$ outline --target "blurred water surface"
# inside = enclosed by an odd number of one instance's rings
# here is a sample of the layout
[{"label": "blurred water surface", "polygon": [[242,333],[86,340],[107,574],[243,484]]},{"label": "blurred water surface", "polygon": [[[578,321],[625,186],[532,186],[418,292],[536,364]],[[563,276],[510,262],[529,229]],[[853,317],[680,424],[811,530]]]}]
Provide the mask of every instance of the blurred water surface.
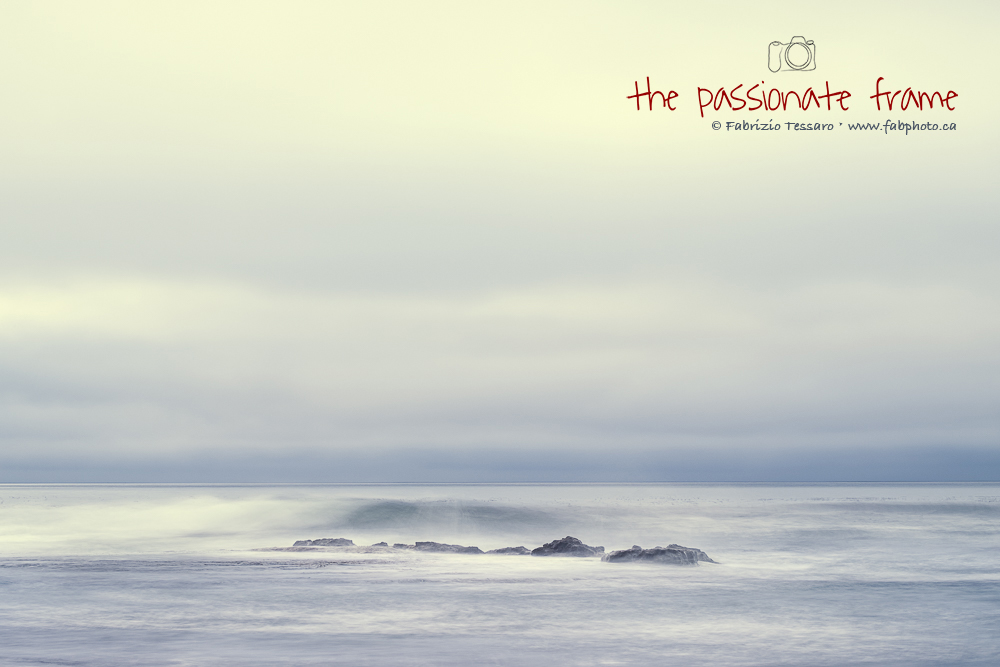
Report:
[{"label": "blurred water surface", "polygon": [[[0,485],[0,663],[15,665],[652,665],[1000,665],[1000,484],[629,485],[534,485],[244,485]],[[567,534],[609,549],[677,543],[703,549],[720,564],[683,567],[510,556],[430,554],[396,550],[333,549],[299,552],[275,550],[302,538],[345,537],[360,545],[428,540],[492,548],[521,545],[531,548]]]}]

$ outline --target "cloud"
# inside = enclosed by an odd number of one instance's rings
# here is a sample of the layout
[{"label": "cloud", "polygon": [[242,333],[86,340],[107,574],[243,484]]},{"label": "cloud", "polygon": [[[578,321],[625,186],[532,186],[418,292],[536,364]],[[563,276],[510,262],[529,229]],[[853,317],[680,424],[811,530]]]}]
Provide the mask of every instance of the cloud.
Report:
[{"label": "cloud", "polygon": [[[1000,374],[1000,279],[994,159],[998,127],[986,117],[997,93],[980,87],[992,75],[987,7],[957,7],[944,16],[857,4],[809,17],[826,81],[853,90],[851,121],[884,121],[867,113],[865,86],[884,73],[894,84],[959,90],[954,134],[725,134],[699,118],[691,97],[698,86],[730,86],[765,76],[765,43],[797,34],[799,17],[745,7],[620,5],[614,9],[450,4],[443,12],[398,3],[344,7],[305,2],[291,6],[178,3],[155,7],[65,3],[46,11],[14,5],[0,9],[0,82],[6,92],[0,153],[0,458],[25,470],[72,461],[78,466],[212,466],[213,457],[259,456],[268,469],[310,473],[309,461],[366,452],[371,462],[482,455],[478,479],[499,468],[537,479],[570,451],[592,457],[612,447],[640,479],[655,456],[701,450],[718,472],[736,460],[752,471],[755,456],[780,470],[792,452],[817,453],[796,470],[827,474],[822,452],[933,447],[995,448],[1000,430],[995,408]],[[631,82],[647,75],[681,91],[685,110],[667,117],[624,107]],[[913,39],[887,50],[880,26],[891,23]],[[963,44],[943,55],[921,43]],[[585,470],[616,470],[595,457]],[[358,475],[377,469],[358,459]]]},{"label": "cloud", "polygon": [[981,445],[996,436],[991,399],[999,360],[993,344],[1000,330],[1000,307],[989,295],[940,286],[827,284],[764,293],[708,283],[557,285],[468,294],[413,295],[285,292],[237,285],[107,279],[76,283],[0,289],[5,451],[10,455],[41,451],[66,454],[179,455],[209,447],[229,451],[350,451],[357,447],[494,447],[598,450],[612,443],[630,448],[709,446],[783,447],[903,443]]}]

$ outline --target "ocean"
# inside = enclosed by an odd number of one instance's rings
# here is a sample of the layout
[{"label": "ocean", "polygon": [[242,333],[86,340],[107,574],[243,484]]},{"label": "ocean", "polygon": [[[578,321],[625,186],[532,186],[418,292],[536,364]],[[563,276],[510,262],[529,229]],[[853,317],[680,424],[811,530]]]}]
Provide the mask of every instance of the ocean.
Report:
[{"label": "ocean", "polygon": [[[1000,665],[1000,484],[821,484],[189,485],[0,485],[0,665],[157,666],[374,665],[841,665]],[[431,541],[493,549],[512,546],[536,547],[567,535],[609,550],[676,544],[704,550],[717,564],[608,563],[599,559],[432,553],[367,545]],[[357,546],[288,551],[296,540],[348,538]]]}]

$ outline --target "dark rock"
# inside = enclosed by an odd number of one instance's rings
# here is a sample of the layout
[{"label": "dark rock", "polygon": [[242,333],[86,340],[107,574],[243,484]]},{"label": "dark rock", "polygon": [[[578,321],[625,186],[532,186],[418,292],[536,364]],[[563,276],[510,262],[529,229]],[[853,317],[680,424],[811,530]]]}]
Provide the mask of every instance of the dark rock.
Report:
[{"label": "dark rock", "polygon": [[509,547],[491,550],[486,552],[487,554],[510,555],[530,555],[531,551],[522,546],[518,546],[516,547]]},{"label": "dark rock", "polygon": [[651,562],[684,565],[695,565],[699,562],[717,563],[700,549],[684,547],[676,544],[672,544],[667,547],[658,546],[651,549],[643,549],[636,544],[630,549],[611,552],[602,557],[602,561],[609,562]]},{"label": "dark rock", "polygon": [[452,545],[433,542],[416,542],[414,546],[415,550],[419,551],[441,553],[454,553],[477,554],[483,554],[482,550],[474,546],[468,546]]},{"label": "dark rock", "polygon": [[590,557],[599,556],[604,553],[604,547],[593,547],[586,545],[576,538],[568,536],[562,539],[555,540],[531,551],[531,556],[554,556],[577,557]]},{"label": "dark rock", "polygon": [[423,542],[418,541],[414,545],[410,545],[399,543],[394,544],[392,548],[437,553],[455,553],[478,554],[484,553],[478,547],[470,546],[452,545],[427,541]]},{"label": "dark rock", "polygon": [[373,547],[388,547],[387,543],[383,541],[383,542],[376,543],[371,545]]},{"label": "dark rock", "polygon": [[338,547],[343,546],[354,546],[353,540],[342,538],[321,538],[323,539],[309,540],[302,540],[296,541],[293,545],[293,547],[301,547],[312,546],[316,547],[323,546],[334,546]]}]

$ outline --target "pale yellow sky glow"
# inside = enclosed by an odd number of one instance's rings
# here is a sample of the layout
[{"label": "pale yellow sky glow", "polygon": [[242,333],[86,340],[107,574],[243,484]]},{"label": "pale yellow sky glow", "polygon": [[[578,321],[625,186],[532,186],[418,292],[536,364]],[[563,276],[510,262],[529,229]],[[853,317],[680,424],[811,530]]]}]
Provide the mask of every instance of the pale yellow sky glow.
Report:
[{"label": "pale yellow sky glow", "polygon": [[[702,447],[740,451],[931,447],[997,452],[1000,361],[1000,232],[997,227],[996,27],[1000,11],[993,3],[644,3],[8,2],[0,13],[0,465],[15,471],[75,466],[90,470],[127,458],[136,476],[166,457],[197,469],[196,455],[331,457],[361,451],[603,451],[610,447],[654,454],[668,476],[670,452]],[[826,85],[852,93],[848,112],[698,110],[697,89],[761,83],[786,91]],[[958,92],[955,111],[876,111],[870,96],[880,75],[885,87]],[[796,35],[816,41],[815,72],[768,71],[767,44]],[[626,97],[649,76],[654,89],[678,90],[677,111],[638,111]],[[831,132],[713,130],[713,120],[832,123]],[[848,124],[890,121],[956,123],[955,131],[851,131]]]}]

